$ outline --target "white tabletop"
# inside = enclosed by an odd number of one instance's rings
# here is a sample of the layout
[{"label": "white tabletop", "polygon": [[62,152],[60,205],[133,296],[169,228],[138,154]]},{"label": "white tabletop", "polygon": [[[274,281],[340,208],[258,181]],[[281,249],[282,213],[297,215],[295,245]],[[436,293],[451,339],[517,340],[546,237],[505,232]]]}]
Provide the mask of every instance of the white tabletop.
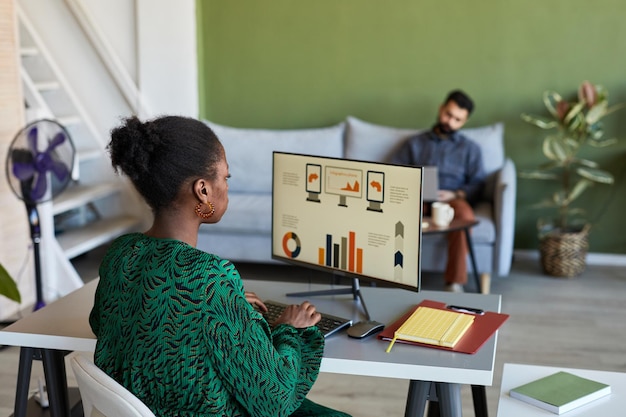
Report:
[{"label": "white tabletop", "polygon": [[580,417],[584,416],[595,417],[616,417],[626,415],[626,373],[611,372],[581,369],[516,364],[506,363],[504,367],[497,416],[502,417],[525,417],[554,416],[555,414],[532,405],[510,397],[508,392],[513,388],[560,371],[566,371],[584,378],[591,379],[611,386],[611,394],[563,414],[569,417]]},{"label": "white tabletop", "polygon": [[[360,340],[349,338],[344,332],[330,336],[327,340],[321,371],[334,373],[480,385],[492,385],[497,335],[493,337],[475,354],[471,355],[415,346],[396,344],[390,353],[385,352],[389,342],[378,341],[375,336]],[[75,351],[93,351],[97,342],[88,324],[88,316],[92,306],[97,281],[92,281],[80,289],[29,315],[0,331],[0,344]],[[426,291],[417,293],[406,290],[374,287],[360,287],[372,319],[388,324],[394,321],[410,308],[425,299],[480,308],[490,311],[500,311],[500,295],[462,294]],[[250,280],[245,282],[246,290],[255,291],[261,298],[297,304],[304,299],[310,299],[320,311],[358,321],[364,319],[361,307],[350,295],[318,296],[314,297],[286,297],[285,293],[325,289],[329,289],[329,285],[311,285],[307,284]]]},{"label": "white tabletop", "polygon": [[[430,348],[399,344],[395,344],[391,352],[385,353],[389,342],[379,340],[374,336],[361,340],[349,338],[344,332],[327,338],[321,371],[346,374],[480,385],[492,385],[495,354],[496,336],[492,337],[476,354],[471,355]],[[490,311],[500,312],[500,295],[463,294],[431,291],[414,292],[400,289],[361,286],[361,290],[368,310],[372,319],[385,324],[391,324],[404,313],[424,299],[429,299],[447,303],[481,308]],[[255,291],[262,299],[271,298],[284,302],[297,303],[304,299],[308,299],[314,303],[318,310],[341,317],[352,318],[355,322],[364,319],[363,311],[359,304],[354,301],[351,295],[321,296],[300,298],[286,297],[285,293],[314,290],[328,289],[328,286],[293,283],[273,283],[258,281],[249,281],[245,284],[247,290]]]},{"label": "white tabletop", "polygon": [[96,339],[88,324],[88,317],[94,302],[94,296],[97,283],[97,279],[44,307],[26,316],[0,331],[0,344],[18,346],[75,351],[95,351]]}]

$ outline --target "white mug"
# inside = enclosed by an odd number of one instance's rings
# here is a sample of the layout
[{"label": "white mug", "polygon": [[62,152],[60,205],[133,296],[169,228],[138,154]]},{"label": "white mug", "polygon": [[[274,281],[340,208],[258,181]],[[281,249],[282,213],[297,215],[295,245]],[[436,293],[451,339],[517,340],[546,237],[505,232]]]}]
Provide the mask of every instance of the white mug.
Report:
[{"label": "white mug", "polygon": [[449,204],[441,202],[436,202],[432,204],[432,219],[435,225],[442,227],[448,226],[452,220],[454,216],[454,210]]}]

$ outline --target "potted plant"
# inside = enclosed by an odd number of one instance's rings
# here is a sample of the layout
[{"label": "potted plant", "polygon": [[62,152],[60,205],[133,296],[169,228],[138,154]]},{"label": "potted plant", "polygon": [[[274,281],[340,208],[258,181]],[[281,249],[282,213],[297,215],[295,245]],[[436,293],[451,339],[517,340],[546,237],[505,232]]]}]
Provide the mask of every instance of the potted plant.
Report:
[{"label": "potted plant", "polygon": [[21,302],[21,297],[19,291],[15,282],[11,277],[4,267],[0,263],[0,294],[12,300],[17,302]]},{"label": "potted plant", "polygon": [[618,139],[605,139],[601,119],[623,106],[620,104],[609,107],[607,90],[601,86],[585,81],[579,87],[577,97],[573,100],[566,100],[555,91],[545,91],[542,99],[551,116],[545,117],[526,114],[521,115],[523,120],[549,132],[543,140],[542,150],[547,161],[535,169],[520,171],[520,176],[524,178],[553,181],[558,184],[554,193],[534,206],[538,208],[549,208],[554,210],[554,218],[538,221],[541,263],[545,272],[554,276],[572,277],[580,274],[585,269],[590,225],[585,218],[584,210],[572,205],[587,189],[595,184],[613,184],[614,179],[611,173],[601,169],[596,162],[579,156],[580,151],[587,146],[603,148],[616,144]]}]

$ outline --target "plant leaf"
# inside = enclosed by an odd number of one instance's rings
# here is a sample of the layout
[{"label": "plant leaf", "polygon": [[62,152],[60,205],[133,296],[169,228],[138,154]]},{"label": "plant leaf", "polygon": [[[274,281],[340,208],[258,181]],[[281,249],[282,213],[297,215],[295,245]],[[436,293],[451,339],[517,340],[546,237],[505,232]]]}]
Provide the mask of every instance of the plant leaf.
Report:
[{"label": "plant leaf", "polygon": [[534,170],[535,171],[523,171],[519,173],[520,178],[532,179],[549,180],[553,180],[557,178],[555,174],[547,172]]},{"label": "plant leaf", "polygon": [[575,131],[580,129],[584,129],[584,125],[585,119],[584,115],[581,113],[577,113],[571,120],[567,120],[566,125],[568,126],[568,130],[571,131]]},{"label": "plant leaf", "polygon": [[567,210],[568,215],[577,215],[581,216],[586,215],[587,211],[581,208],[571,208]]},{"label": "plant leaf", "polygon": [[588,180],[593,181],[598,183],[609,184],[614,184],[614,179],[613,175],[608,172],[603,170],[585,167],[579,167],[576,171],[578,175]]},{"label": "plant leaf", "polygon": [[545,199],[541,201],[532,205],[531,208],[535,209],[548,208],[552,208],[557,207],[557,206],[553,200],[549,199]]},{"label": "plant leaf", "polygon": [[622,108],[626,107],[626,103],[619,103],[617,104],[612,106],[608,108],[607,109],[605,114],[603,115],[605,116],[616,111],[621,109]]},{"label": "plant leaf", "polygon": [[522,120],[539,127],[543,129],[549,129],[554,128],[558,126],[558,122],[542,117],[538,116],[534,116],[527,114],[522,114],[521,116]]},{"label": "plant leaf", "polygon": [[539,165],[538,170],[545,171],[547,171],[558,167],[561,165],[557,162],[553,161],[548,161]]},{"label": "plant leaf", "polygon": [[601,148],[613,145],[619,142],[617,138],[610,138],[612,139],[600,140],[596,140],[596,139],[587,141],[589,144],[594,147]]},{"label": "plant leaf", "polygon": [[597,168],[598,166],[598,164],[594,161],[589,160],[585,159],[577,159],[574,161],[584,166],[592,168]]},{"label": "plant leaf", "polygon": [[585,104],[584,102],[577,102],[571,109],[567,114],[564,120],[564,124],[569,124],[582,110],[584,108]]},{"label": "plant leaf", "polygon": [[585,117],[586,123],[592,125],[596,123],[603,117],[607,114],[608,104],[607,100],[599,102],[590,109]]},{"label": "plant leaf", "polygon": [[569,146],[570,150],[571,149],[577,150],[580,146],[580,143],[575,139],[568,137],[567,137],[563,139],[563,141],[564,143]]},{"label": "plant leaf", "polygon": [[553,194],[553,202],[556,206],[560,207],[566,205],[567,205],[567,195],[566,197],[564,191],[558,191]]},{"label": "plant leaf", "polygon": [[593,87],[595,87],[597,96],[597,101],[607,101],[608,99],[608,93],[607,89],[603,85],[597,84]]},{"label": "plant leaf", "polygon": [[597,128],[595,129],[591,129],[590,136],[589,140],[597,140],[601,139],[604,134],[604,132],[601,128]]},{"label": "plant leaf", "polygon": [[545,91],[543,95],[543,100],[545,105],[548,110],[552,115],[554,117],[558,119],[558,113],[556,109],[556,104],[562,101],[562,97],[558,93],[554,91]]},{"label": "plant leaf", "polygon": [[549,159],[556,161],[563,162],[567,158],[567,154],[560,141],[558,137],[554,136],[548,136],[544,139],[543,146],[543,152],[545,156]]},{"label": "plant leaf", "polygon": [[568,195],[564,204],[569,204],[581,195],[586,189],[592,185],[592,184],[589,180],[585,179],[580,179],[576,184]]},{"label": "plant leaf", "polygon": [[21,302],[21,297],[19,291],[15,282],[11,277],[4,267],[0,263],[0,294],[3,295],[12,300],[19,303]]}]

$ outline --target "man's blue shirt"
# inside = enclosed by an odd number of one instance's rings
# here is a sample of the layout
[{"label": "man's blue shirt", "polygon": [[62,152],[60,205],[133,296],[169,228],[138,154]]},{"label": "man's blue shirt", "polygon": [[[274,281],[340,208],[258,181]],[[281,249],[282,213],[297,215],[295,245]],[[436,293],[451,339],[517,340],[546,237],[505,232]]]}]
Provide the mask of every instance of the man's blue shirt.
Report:
[{"label": "man's blue shirt", "polygon": [[434,131],[430,130],[409,138],[392,157],[391,163],[421,166],[438,166],[439,188],[443,190],[463,190],[466,194],[466,199],[473,204],[481,194],[484,184],[485,176],[481,150],[477,144],[459,132],[455,132],[444,138],[437,135]]}]

